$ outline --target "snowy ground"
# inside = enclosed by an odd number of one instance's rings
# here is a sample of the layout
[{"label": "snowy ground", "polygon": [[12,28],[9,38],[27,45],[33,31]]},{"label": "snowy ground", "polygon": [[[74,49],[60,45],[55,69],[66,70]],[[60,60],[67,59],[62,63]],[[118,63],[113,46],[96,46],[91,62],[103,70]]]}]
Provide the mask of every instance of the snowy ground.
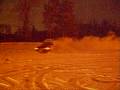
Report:
[{"label": "snowy ground", "polygon": [[85,48],[77,51],[78,50],[71,51],[68,46],[64,49],[60,47],[54,46],[53,50],[50,52],[45,54],[41,54],[33,49],[41,43],[24,43],[20,42],[22,43],[0,43],[0,90],[119,90],[120,82],[120,75],[119,71],[120,63],[120,51],[117,46],[117,48],[113,47],[113,49],[109,48],[105,49],[92,49],[90,50],[86,49],[85,51]]}]

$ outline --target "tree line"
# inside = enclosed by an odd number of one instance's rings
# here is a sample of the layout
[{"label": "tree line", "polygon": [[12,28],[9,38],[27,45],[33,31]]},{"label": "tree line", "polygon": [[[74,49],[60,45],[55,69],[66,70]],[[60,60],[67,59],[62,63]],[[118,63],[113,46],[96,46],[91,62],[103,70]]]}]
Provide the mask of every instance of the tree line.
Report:
[{"label": "tree line", "polygon": [[[1,24],[0,27],[0,41],[42,41],[48,38],[55,39],[63,37],[81,38],[85,37],[86,36],[94,36],[99,37],[101,38],[106,36],[111,33],[117,36],[118,37],[120,37],[120,25],[118,25],[115,23],[111,23],[106,20],[104,20],[100,23],[95,22],[95,20],[91,21],[93,22],[87,23],[85,24],[80,21],[76,20],[76,18],[74,12],[74,3],[70,0],[48,0],[48,2],[44,5],[43,18],[43,23],[45,27],[44,30],[41,30],[34,25],[29,25],[26,19],[24,20],[23,21],[23,25],[22,25],[19,27],[17,29],[15,33],[12,33],[12,26],[8,24]],[[28,19],[29,18],[28,15],[24,15],[26,16],[24,17]]]},{"label": "tree line", "polygon": [[[0,25],[0,41],[42,41],[48,38],[57,39],[57,38],[66,37],[78,38],[82,38],[86,36],[90,36],[101,37],[99,38],[105,37],[110,34],[114,34],[115,36],[120,37],[120,26],[118,26],[115,24],[111,24],[106,21],[105,23],[105,21],[100,24],[94,23],[86,23],[88,24],[81,23],[76,25],[75,35],[71,35],[74,33],[70,32],[66,33],[66,31],[64,32],[63,30],[62,32],[55,30],[53,32],[52,31],[50,36],[50,32],[46,30],[42,30],[42,31],[36,28],[34,27],[36,26],[33,26],[29,34],[30,34],[29,37],[26,38],[24,34],[25,33],[21,31],[23,30],[18,29],[18,30],[15,31],[17,32],[12,33],[12,29],[10,25],[3,25],[5,26]],[[64,33],[64,37],[63,34],[61,34]]]}]

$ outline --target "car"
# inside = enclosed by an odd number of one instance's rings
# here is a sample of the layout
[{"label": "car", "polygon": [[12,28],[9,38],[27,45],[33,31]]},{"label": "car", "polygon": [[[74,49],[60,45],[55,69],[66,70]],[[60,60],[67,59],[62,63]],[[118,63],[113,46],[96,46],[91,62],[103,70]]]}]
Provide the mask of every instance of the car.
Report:
[{"label": "car", "polygon": [[49,39],[46,40],[40,45],[34,48],[36,52],[37,51],[41,53],[46,53],[50,51],[51,51],[53,44],[53,40]]}]

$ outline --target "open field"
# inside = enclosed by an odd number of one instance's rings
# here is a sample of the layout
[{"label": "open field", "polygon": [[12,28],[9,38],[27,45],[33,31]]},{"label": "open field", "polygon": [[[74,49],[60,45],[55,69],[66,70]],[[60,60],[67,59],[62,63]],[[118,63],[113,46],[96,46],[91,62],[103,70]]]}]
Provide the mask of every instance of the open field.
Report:
[{"label": "open field", "polygon": [[67,49],[62,49],[59,45],[59,49],[56,45],[51,52],[45,54],[41,54],[33,49],[41,43],[27,43],[23,42],[19,43],[14,43],[10,42],[12,43],[0,43],[0,90],[119,90],[120,86],[120,68],[120,50],[117,46],[117,48],[113,47],[113,50],[112,48],[102,49],[93,49],[89,50],[84,48],[84,49],[74,51],[68,50],[69,47],[66,47]]}]

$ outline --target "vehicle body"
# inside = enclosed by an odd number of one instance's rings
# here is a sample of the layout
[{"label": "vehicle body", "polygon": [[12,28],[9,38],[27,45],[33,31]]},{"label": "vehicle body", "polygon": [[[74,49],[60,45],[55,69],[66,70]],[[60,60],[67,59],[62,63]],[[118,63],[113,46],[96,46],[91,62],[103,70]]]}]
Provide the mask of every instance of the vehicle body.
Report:
[{"label": "vehicle body", "polygon": [[36,49],[34,50],[39,52],[42,53],[46,53],[50,51],[51,51],[53,45],[53,41],[50,39],[45,40],[41,45],[40,45],[33,49]]}]

